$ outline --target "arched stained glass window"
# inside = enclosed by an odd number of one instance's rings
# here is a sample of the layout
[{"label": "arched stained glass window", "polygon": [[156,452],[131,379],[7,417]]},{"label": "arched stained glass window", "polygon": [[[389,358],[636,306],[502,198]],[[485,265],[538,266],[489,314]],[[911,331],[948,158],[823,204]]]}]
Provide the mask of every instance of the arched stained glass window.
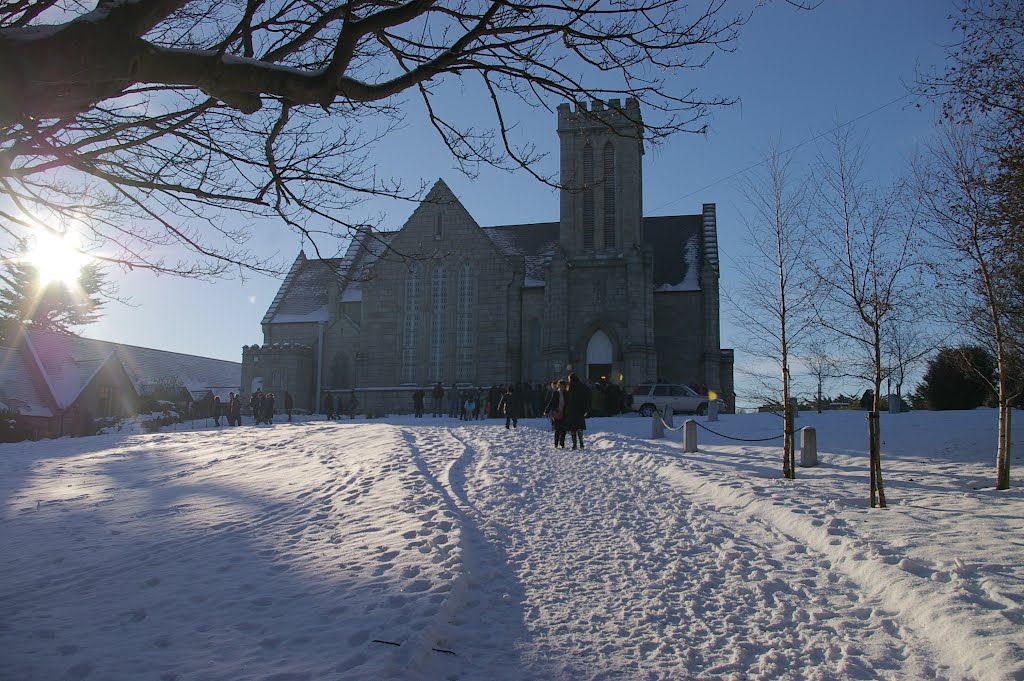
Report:
[{"label": "arched stained glass window", "polygon": [[603,248],[609,250],[616,248],[616,202],[615,197],[616,189],[615,166],[615,153],[613,143],[609,141],[604,145],[603,156]]},{"label": "arched stained glass window", "polygon": [[416,382],[417,354],[417,343],[420,330],[419,313],[421,301],[421,290],[420,273],[418,267],[413,267],[408,270],[405,284],[405,298],[402,359],[402,381],[408,383]]},{"label": "arched stained glass window", "polygon": [[466,263],[460,268],[458,282],[458,292],[456,365],[457,375],[456,380],[473,380],[474,376],[475,342],[475,320],[476,282],[475,275],[470,264]]},{"label": "arched stained glass window", "polygon": [[431,289],[431,332],[430,365],[430,378],[431,382],[444,380],[446,316],[447,312],[447,274],[443,267],[439,266],[433,271]]},{"label": "arched stained glass window", "polygon": [[583,233],[583,250],[593,250],[595,246],[595,217],[594,194],[594,161],[593,146],[588,143],[584,146],[583,155]]}]

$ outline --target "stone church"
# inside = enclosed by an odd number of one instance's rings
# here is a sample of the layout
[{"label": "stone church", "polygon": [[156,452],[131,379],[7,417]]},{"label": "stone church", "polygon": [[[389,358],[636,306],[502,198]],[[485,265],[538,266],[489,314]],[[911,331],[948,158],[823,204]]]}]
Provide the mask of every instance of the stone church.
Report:
[{"label": "stone church", "polygon": [[440,179],[400,230],[358,232],[342,258],[312,260],[300,252],[262,321],[263,344],[243,347],[242,392],[261,389],[276,393],[279,407],[286,388],[299,408],[318,412],[322,394],[342,390],[342,399],[356,395],[362,412],[410,412],[412,391],[435,383],[486,386],[515,382],[544,383],[573,371],[591,381],[603,379],[626,387],[653,381],[679,383],[717,392],[733,409],[733,352],[719,348],[719,268],[715,204],[704,204],[701,215],[642,217],[642,120],[638,102],[613,100],[578,106],[560,105],[557,115],[560,156],[560,213],[558,222],[481,227]]}]

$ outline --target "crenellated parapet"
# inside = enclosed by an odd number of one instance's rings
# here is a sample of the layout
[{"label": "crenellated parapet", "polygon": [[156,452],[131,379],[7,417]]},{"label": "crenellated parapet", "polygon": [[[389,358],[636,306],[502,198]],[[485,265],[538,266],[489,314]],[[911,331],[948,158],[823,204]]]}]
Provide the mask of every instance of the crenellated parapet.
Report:
[{"label": "crenellated parapet", "polygon": [[559,132],[584,128],[610,128],[620,132],[624,129],[635,129],[641,134],[644,126],[638,101],[634,98],[627,98],[624,103],[618,99],[610,99],[606,102],[599,100],[595,100],[589,103],[583,102],[576,103],[575,109],[568,103],[557,106]]},{"label": "crenellated parapet", "polygon": [[280,342],[282,343],[264,344],[256,344],[243,346],[243,362],[252,361],[259,361],[260,357],[273,358],[278,358],[284,356],[296,356],[313,358],[314,348],[307,344],[288,342]]}]

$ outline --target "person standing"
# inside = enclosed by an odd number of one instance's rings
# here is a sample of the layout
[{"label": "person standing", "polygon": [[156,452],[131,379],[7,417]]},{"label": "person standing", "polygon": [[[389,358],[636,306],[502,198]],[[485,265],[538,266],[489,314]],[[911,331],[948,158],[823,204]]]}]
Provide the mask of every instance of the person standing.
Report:
[{"label": "person standing", "polygon": [[215,395],[213,399],[213,419],[216,427],[220,425],[219,421],[221,408],[221,402],[219,396]]},{"label": "person standing", "polygon": [[461,401],[459,394],[456,388],[456,384],[454,382],[448,390],[449,407],[448,416],[451,418],[458,418],[459,416]]},{"label": "person standing", "polygon": [[284,397],[284,408],[287,415],[287,419],[290,423],[292,420],[292,411],[294,406],[293,399],[289,391],[286,389]]},{"label": "person standing", "polygon": [[554,444],[556,448],[560,447],[565,448],[565,417],[567,404],[566,393],[567,384],[565,380],[559,380],[555,385],[543,413],[551,419],[554,432]]},{"label": "person standing", "polygon": [[274,416],[275,398],[274,393],[267,393],[263,399],[263,419],[268,425],[272,425]]},{"label": "person standing", "polygon": [[254,420],[254,425],[259,425],[262,420],[262,405],[263,395],[261,390],[257,389],[252,395],[249,403]]},{"label": "person standing", "polygon": [[[585,417],[591,405],[591,398],[590,389],[580,381],[576,373],[570,373],[568,377],[568,385],[566,395],[565,420],[564,428],[571,433],[574,449],[584,449],[583,434],[586,426]],[[564,446],[564,433],[563,435],[563,448]]]},{"label": "person standing", "polygon": [[444,394],[444,389],[442,383],[438,381],[432,390],[433,410],[433,417],[442,417]]},{"label": "person standing", "polygon": [[332,420],[335,418],[334,401],[333,397],[329,392],[325,392],[322,399],[323,409],[326,416],[327,420]]},{"label": "person standing", "polygon": [[228,407],[228,426],[241,426],[241,402],[240,395],[232,392],[230,395]]},{"label": "person standing", "polygon": [[424,415],[424,402],[425,394],[422,389],[418,389],[413,393],[414,411],[415,417],[420,418]]},{"label": "person standing", "polygon": [[499,403],[498,411],[505,416],[505,428],[517,428],[517,424],[522,412],[523,401],[521,398],[514,385],[510,385],[502,397]]}]

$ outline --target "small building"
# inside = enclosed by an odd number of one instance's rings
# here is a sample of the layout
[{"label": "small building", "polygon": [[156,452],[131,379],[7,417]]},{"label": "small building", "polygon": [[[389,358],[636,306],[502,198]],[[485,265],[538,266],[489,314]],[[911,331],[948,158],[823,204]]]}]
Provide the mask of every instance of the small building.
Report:
[{"label": "small building", "polygon": [[19,332],[10,347],[0,349],[0,409],[27,424],[34,438],[91,433],[95,419],[128,417],[157,402],[171,402],[179,414],[187,414],[193,400],[192,392],[215,390],[217,395],[229,385],[236,392],[241,379],[241,364],[234,362],[27,329]]}]

